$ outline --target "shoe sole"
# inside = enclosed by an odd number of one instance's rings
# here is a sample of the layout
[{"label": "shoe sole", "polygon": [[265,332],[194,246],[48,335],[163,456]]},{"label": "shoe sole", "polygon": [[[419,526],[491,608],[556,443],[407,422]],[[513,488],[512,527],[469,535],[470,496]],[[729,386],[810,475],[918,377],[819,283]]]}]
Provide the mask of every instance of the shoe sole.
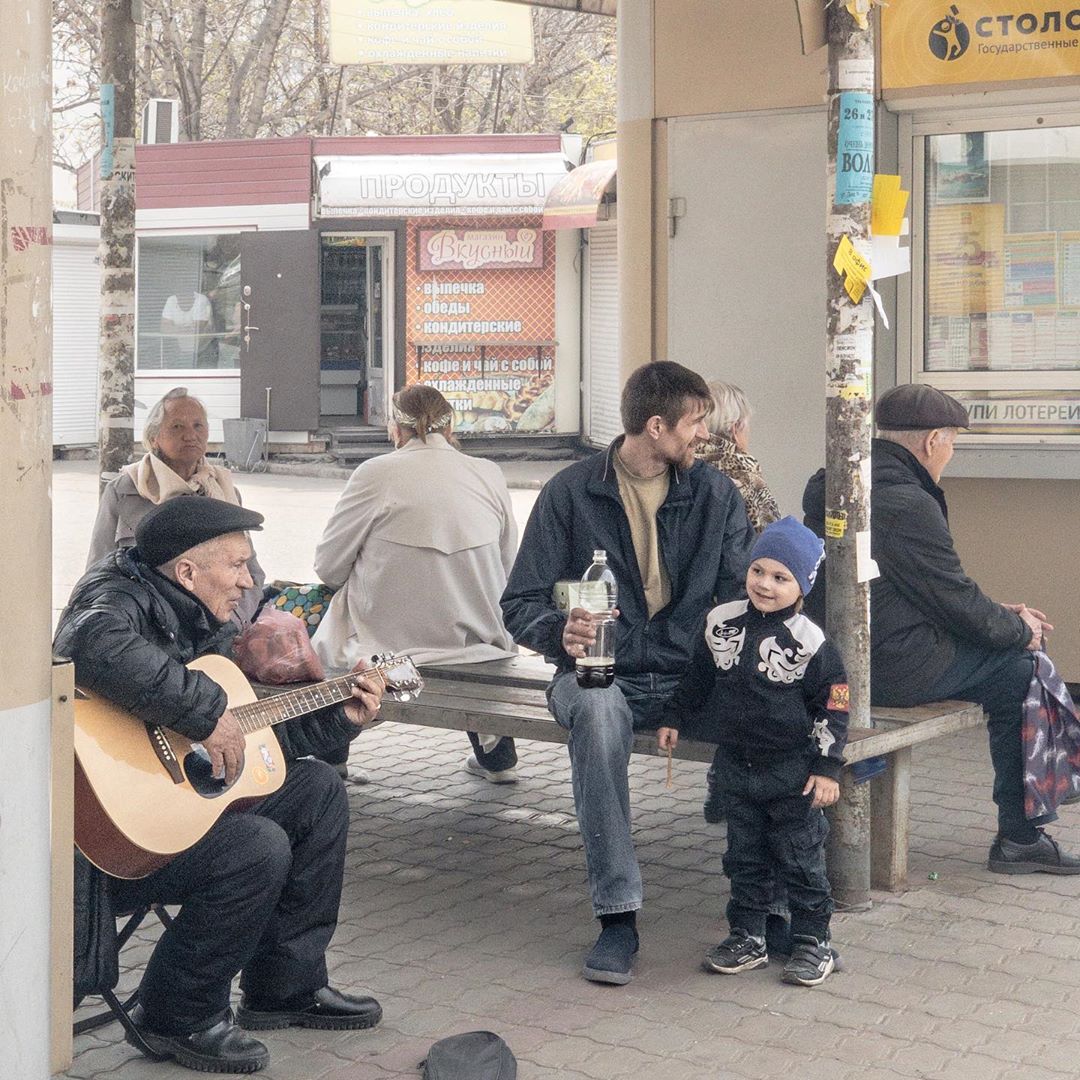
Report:
[{"label": "shoe sole", "polygon": [[[144,1031],[140,1033],[147,1044],[154,1052],[169,1060],[174,1060],[180,1065],[191,1070],[207,1073],[250,1074],[261,1070],[269,1064],[269,1052],[257,1059],[234,1062],[226,1062],[221,1059],[198,1054],[171,1046],[171,1040]],[[135,1045],[128,1038],[129,1045]]]},{"label": "shoe sole", "polygon": [[1067,876],[1080,875],[1080,866],[1072,867],[1060,866],[1032,861],[1004,861],[988,860],[987,869],[992,872],[1002,874],[1017,874],[1042,873]]},{"label": "shoe sole", "polygon": [[479,767],[473,768],[467,762],[463,769],[469,774],[486,780],[487,782],[498,785],[504,785],[515,784],[519,781],[517,775],[504,775],[510,770],[505,770],[498,772],[493,772]]},{"label": "shoe sole", "polygon": [[382,1010],[368,1015],[346,1016],[335,1017],[314,1015],[301,1012],[283,1012],[263,1013],[247,1011],[242,1007],[237,1010],[236,1021],[243,1029],[255,1031],[278,1030],[293,1026],[321,1030],[363,1030],[375,1027],[382,1020]]},{"label": "shoe sole", "polygon": [[612,985],[624,985],[630,982],[633,976],[631,972],[618,972],[592,968],[585,966],[582,970],[583,977],[589,981]]},{"label": "shoe sole", "polygon": [[767,956],[758,957],[738,965],[724,967],[707,957],[703,959],[702,966],[707,972],[729,975],[733,975],[758,968],[768,966],[769,960]]},{"label": "shoe sole", "polygon": [[835,969],[835,958],[830,958],[828,965],[824,972],[812,979],[806,979],[799,976],[792,972],[784,971],[782,975],[782,981],[790,984],[811,987],[820,985]]}]

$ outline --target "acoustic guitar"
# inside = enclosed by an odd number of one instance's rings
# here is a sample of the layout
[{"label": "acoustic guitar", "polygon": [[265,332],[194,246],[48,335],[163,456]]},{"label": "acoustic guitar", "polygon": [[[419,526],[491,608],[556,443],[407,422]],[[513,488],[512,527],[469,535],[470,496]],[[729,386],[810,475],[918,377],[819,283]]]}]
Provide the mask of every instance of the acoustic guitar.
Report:
[{"label": "acoustic guitar", "polygon": [[[244,763],[232,785],[214,776],[207,750],[170,729],[147,724],[102,698],[83,696],[75,701],[75,842],[89,861],[112,876],[130,879],[142,878],[164,866],[203,837],[224,812],[247,805],[278,790],[284,781],[287,765],[272,725],[349,700],[358,672],[259,699],[239,667],[224,657],[209,654],[186,665],[207,675],[225,691],[229,707],[245,735]],[[424,684],[410,657],[383,654],[362,675],[383,682],[383,696],[407,702],[420,693]]]}]

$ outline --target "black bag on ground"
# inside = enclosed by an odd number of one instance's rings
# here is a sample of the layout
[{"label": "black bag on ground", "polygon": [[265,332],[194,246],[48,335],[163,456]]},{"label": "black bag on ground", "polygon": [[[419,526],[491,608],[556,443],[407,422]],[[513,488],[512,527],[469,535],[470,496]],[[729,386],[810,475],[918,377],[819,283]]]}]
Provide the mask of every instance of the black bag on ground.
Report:
[{"label": "black bag on ground", "polygon": [[420,1067],[423,1071],[423,1080],[517,1080],[516,1059],[503,1039],[489,1031],[474,1031],[445,1038],[432,1045],[427,1058]]}]

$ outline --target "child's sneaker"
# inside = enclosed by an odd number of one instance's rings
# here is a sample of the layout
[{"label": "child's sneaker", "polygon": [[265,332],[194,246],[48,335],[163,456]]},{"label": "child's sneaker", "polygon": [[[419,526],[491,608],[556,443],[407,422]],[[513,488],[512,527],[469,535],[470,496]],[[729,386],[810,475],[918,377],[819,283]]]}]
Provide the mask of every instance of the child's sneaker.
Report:
[{"label": "child's sneaker", "polygon": [[835,968],[835,956],[828,939],[821,941],[812,936],[794,935],[792,939],[792,950],[790,958],[784,965],[782,976],[784,982],[805,986],[816,986],[822,983]]},{"label": "child's sneaker", "polygon": [[752,936],[742,929],[734,928],[728,938],[707,952],[703,961],[703,966],[707,971],[726,974],[736,974],[769,964],[768,955],[764,938]]}]

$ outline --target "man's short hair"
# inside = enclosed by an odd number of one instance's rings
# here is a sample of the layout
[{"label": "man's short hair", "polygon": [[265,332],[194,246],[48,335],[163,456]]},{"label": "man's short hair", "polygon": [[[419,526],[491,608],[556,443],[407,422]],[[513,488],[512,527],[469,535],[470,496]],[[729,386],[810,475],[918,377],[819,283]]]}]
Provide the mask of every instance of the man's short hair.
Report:
[{"label": "man's short hair", "polygon": [[621,417],[624,430],[629,436],[642,433],[648,420],[653,416],[659,416],[668,427],[674,427],[687,411],[693,401],[698,401],[705,409],[705,416],[713,410],[713,400],[705,380],[696,372],[671,361],[656,361],[642,365],[632,373],[625,384],[621,398]]}]

